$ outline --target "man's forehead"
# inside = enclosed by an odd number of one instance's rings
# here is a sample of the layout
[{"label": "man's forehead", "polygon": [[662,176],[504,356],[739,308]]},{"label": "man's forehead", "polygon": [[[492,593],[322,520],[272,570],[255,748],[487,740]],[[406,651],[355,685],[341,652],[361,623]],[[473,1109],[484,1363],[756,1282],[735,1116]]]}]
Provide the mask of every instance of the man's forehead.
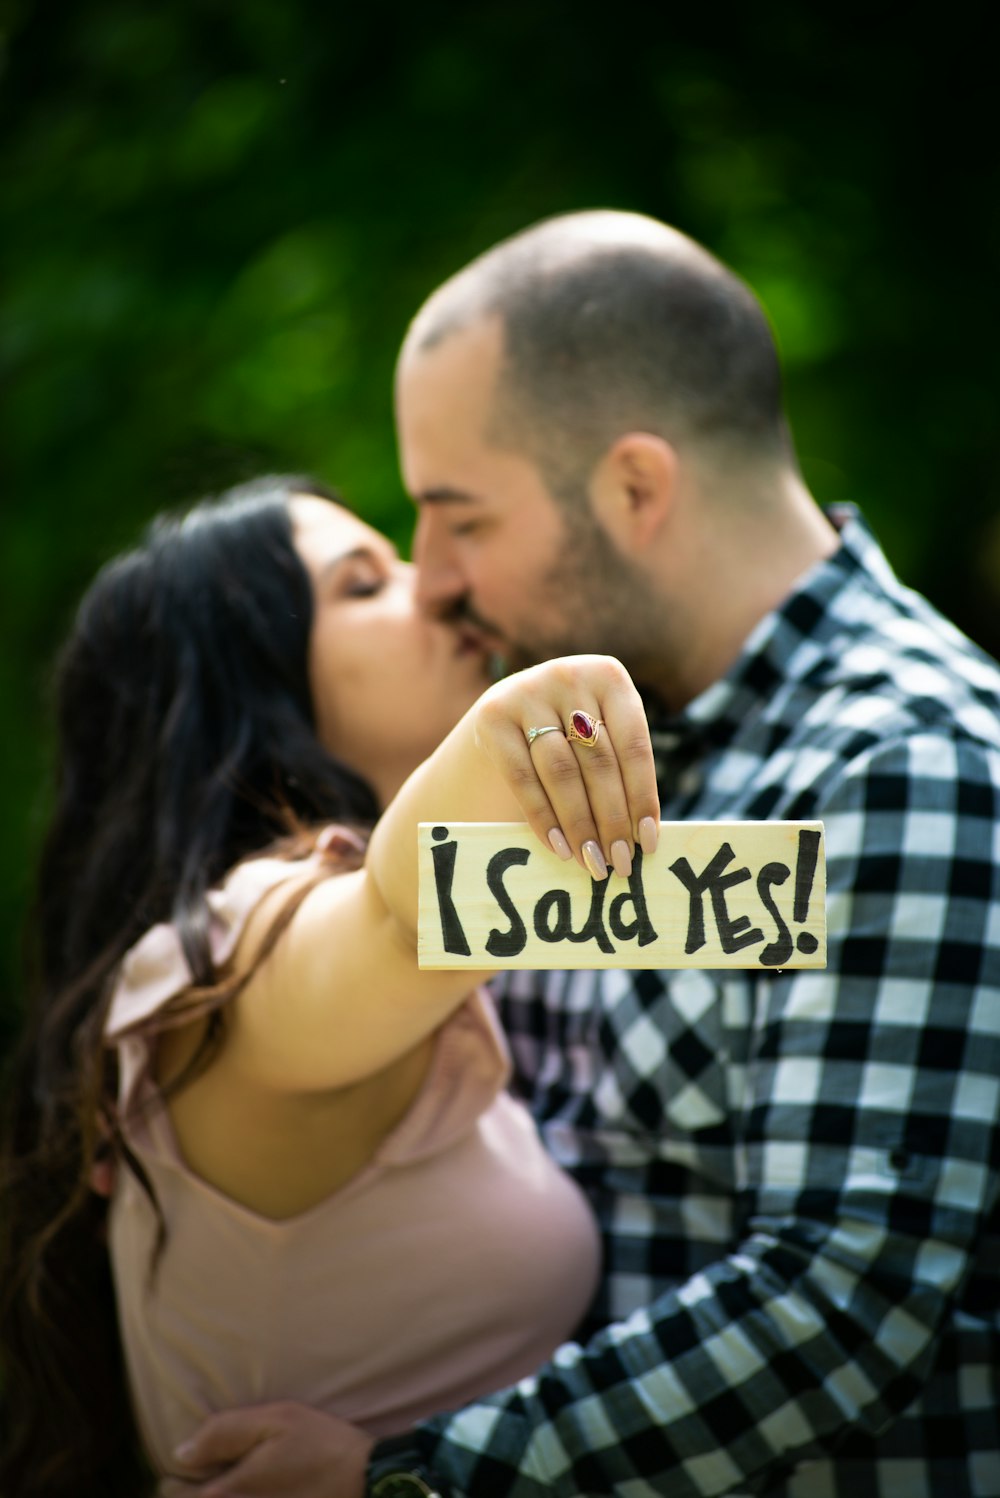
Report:
[{"label": "man's forehead", "polygon": [[502,329],[498,319],[482,320],[450,333],[442,340],[425,347],[410,339],[405,344],[398,363],[396,380],[397,402],[402,405],[439,403],[473,405],[484,411],[490,406],[503,352]]},{"label": "man's forehead", "polygon": [[497,361],[504,351],[504,320],[498,313],[474,313],[459,320],[428,324],[422,313],[417,315],[405,339],[400,353],[399,368],[408,367],[414,363],[447,353],[451,357],[468,357],[474,360]]},{"label": "man's forehead", "polygon": [[400,459],[406,488],[416,502],[437,507],[467,506],[484,503],[493,496],[497,465],[510,455],[495,448],[491,431],[493,376],[489,363],[489,350],[477,350],[475,343],[459,343],[460,334],[455,339],[417,356],[402,367],[397,384],[396,416]]}]

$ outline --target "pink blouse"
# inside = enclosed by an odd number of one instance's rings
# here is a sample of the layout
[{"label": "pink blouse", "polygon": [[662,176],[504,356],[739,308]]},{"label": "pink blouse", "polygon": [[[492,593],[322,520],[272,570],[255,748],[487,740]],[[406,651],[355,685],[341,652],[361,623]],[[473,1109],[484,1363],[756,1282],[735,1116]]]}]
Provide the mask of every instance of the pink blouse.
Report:
[{"label": "pink blouse", "polygon": [[[193,1173],[180,1155],[165,1107],[160,1106],[151,1064],[156,1033],[171,1023],[171,1003],[192,981],[174,928],[162,924],[145,933],[123,962],[106,1025],[106,1042],[120,1051],[120,1105],[127,1140],[149,1174],[164,1215],[169,1238],[156,1277],[149,1279],[157,1219],[133,1173],[120,1169],[111,1208],[109,1235],[122,1337],[136,1415],[153,1465],[168,1475],[172,1451],[212,1410],[288,1397],[337,1414],[379,1435],[400,1432],[419,1419],[507,1385],[537,1367],[572,1333],[593,1295],[599,1270],[599,1241],[594,1221],[579,1190],[547,1157],[528,1113],[503,1090],[510,1072],[506,1047],[486,995],[477,992],[440,1028],[425,1082],[409,1110],[361,1171],[322,1203],[288,1220],[270,1220],[228,1198]],[[211,898],[213,956],[220,963],[231,953],[250,911],[265,892],[308,865],[259,858],[239,867]],[[165,1476],[162,1494],[186,1490]]]}]

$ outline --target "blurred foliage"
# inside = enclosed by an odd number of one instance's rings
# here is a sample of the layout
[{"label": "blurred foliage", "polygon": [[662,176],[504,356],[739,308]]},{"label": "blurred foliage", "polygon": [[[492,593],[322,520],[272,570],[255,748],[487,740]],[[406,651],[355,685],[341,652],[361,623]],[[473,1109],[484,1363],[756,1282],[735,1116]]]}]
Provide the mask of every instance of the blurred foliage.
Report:
[{"label": "blurred foliage", "polygon": [[790,412],[806,477],[820,500],[854,498],[865,507],[897,567],[994,653],[1000,650],[997,443],[997,181],[993,68],[982,9],[920,21],[897,10],[810,8],[784,0],[737,8],[523,3],[513,0],[338,8],[299,0],[79,1],[72,7],[7,3],[0,99],[0,239],[3,498],[0,502],[1,709],[3,717],[2,1028],[13,1013],[17,942],[47,802],[47,669],[79,592],[102,559],[132,539],[152,512],[264,470],[311,470],[335,484],[405,545],[410,522],[396,467],[389,398],[394,355],[408,319],[428,290],[484,246],[542,216],[604,204],[650,212],[694,234],[745,276],[764,300],[785,357]]}]

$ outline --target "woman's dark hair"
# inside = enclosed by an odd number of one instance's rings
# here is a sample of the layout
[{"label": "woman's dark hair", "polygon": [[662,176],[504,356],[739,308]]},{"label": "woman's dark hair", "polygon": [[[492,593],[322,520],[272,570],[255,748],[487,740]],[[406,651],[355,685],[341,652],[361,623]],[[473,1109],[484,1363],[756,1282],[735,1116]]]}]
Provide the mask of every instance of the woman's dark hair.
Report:
[{"label": "woman's dark hair", "polygon": [[196,984],[215,982],[209,951],[206,893],[236,862],[304,824],[334,821],[369,827],[378,813],[372,789],[324,750],[315,735],[307,665],[313,606],[310,579],[294,546],[287,498],[297,492],[336,497],[313,479],[281,476],[258,480],[153,523],[140,546],[103,567],[84,598],[58,664],[56,703],[59,763],[54,810],[42,853],[36,903],[29,930],[28,1013],[9,1082],[0,1167],[0,1348],[3,1424],[0,1430],[0,1498],[70,1495],[134,1498],[147,1489],[127,1397],[104,1231],[106,1201],[90,1189],[91,1174],[114,1125],[116,1065],[101,1043],[111,978],[125,952],[155,922],[177,925]]}]

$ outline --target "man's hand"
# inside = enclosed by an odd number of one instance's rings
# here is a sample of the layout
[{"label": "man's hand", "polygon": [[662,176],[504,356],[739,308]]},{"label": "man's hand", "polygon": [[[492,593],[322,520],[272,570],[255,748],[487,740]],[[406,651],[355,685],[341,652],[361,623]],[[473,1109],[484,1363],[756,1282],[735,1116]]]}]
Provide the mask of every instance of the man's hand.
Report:
[{"label": "man's hand", "polygon": [[[374,1438],[349,1423],[305,1406],[286,1401],[222,1412],[208,1418],[193,1438],[175,1452],[178,1476],[190,1472],[195,1480],[190,1492],[198,1498],[326,1498],[363,1498],[366,1469]],[[198,1484],[197,1475],[218,1467],[217,1475]]]}]

